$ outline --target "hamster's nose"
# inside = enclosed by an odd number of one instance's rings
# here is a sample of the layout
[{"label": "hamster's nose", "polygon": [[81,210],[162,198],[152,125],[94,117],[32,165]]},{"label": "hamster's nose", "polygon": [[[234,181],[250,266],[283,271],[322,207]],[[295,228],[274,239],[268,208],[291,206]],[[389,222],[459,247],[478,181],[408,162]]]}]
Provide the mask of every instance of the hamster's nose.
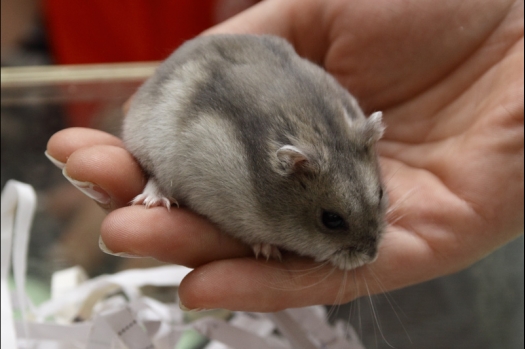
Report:
[{"label": "hamster's nose", "polygon": [[372,240],[368,240],[360,243],[356,246],[347,249],[350,251],[353,251],[360,254],[365,255],[371,258],[375,258],[375,257],[377,253],[377,247],[375,238]]},{"label": "hamster's nose", "polygon": [[358,243],[357,250],[360,252],[369,256],[374,256],[377,252],[377,238],[373,236],[367,236],[363,238],[363,240]]},{"label": "hamster's nose", "polygon": [[368,253],[367,253],[369,257],[374,258],[376,257],[377,253],[377,247],[373,246],[368,249]]}]

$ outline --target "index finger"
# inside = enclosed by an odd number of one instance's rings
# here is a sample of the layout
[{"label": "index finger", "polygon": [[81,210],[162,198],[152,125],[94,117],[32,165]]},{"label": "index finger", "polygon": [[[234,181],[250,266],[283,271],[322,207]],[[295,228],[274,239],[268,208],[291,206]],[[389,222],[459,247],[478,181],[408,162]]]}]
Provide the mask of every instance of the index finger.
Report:
[{"label": "index finger", "polygon": [[134,158],[124,147],[120,139],[107,133],[93,129],[81,128],[69,128],[56,133],[49,141],[46,153],[52,162],[62,169],[64,176],[76,187],[89,197],[93,199],[107,211],[127,205],[133,198],[140,193],[145,183],[144,175],[140,167]]},{"label": "index finger", "polygon": [[108,145],[120,147],[124,147],[121,139],[105,132],[93,129],[76,127],[61,130],[53,135],[48,142],[46,151],[47,155],[60,162],[65,164],[70,156],[79,149],[97,145]]}]

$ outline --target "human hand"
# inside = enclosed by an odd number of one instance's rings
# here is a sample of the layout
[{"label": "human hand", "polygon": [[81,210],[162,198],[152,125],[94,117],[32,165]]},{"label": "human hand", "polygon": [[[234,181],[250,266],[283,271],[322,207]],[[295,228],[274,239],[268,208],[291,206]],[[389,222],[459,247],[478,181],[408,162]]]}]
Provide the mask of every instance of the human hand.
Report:
[{"label": "human hand", "polygon": [[419,1],[267,0],[206,33],[268,33],[285,37],[295,46],[299,54],[323,66],[357,97],[365,111],[382,110],[387,128],[385,135],[378,145],[382,170],[390,200],[389,226],[384,236],[376,263],[346,273],[301,257],[286,255],[283,262],[255,260],[248,247],[220,232],[208,221],[184,209],[128,207],[127,203],[142,190],[145,180],[139,167],[117,138],[94,130],[70,129],[57,133],[48,143],[48,153],[59,161],[66,162],[66,172],[71,178],[96,184],[108,196],[103,206],[110,212],[101,227],[101,237],[112,251],[147,256],[196,268],[182,282],[179,292],[182,303],[189,308],[226,308],[234,310],[275,311],[290,307],[346,302],[364,294],[392,290],[460,270],[521,234],[523,224],[523,2],[501,1]]}]

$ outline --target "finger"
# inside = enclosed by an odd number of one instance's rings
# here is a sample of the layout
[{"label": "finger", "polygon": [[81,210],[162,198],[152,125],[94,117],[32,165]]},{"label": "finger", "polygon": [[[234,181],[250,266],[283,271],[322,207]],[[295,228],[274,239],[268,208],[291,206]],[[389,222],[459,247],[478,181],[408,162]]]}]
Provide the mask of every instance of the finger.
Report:
[{"label": "finger", "polygon": [[84,193],[92,198],[108,211],[128,205],[131,200],[142,191],[146,182],[142,171],[139,166],[130,153],[123,148],[112,145],[96,145],[92,146],[84,146],[70,154],[63,172],[67,179]]},{"label": "finger", "polygon": [[206,219],[186,209],[178,208],[172,208],[169,212],[163,207],[146,208],[142,206],[132,206],[116,210],[107,216],[101,228],[101,236],[107,248],[114,253],[125,253],[129,255],[153,257],[161,261],[194,267],[219,259],[251,256],[253,253],[248,246],[222,233],[211,223]]},{"label": "finger", "polygon": [[233,17],[203,32],[204,35],[211,34],[231,33],[252,34],[271,34],[283,36],[288,36],[289,32],[289,21],[284,19],[291,17],[291,12],[292,7],[285,2],[275,1],[263,1],[253,6]]},{"label": "finger", "polygon": [[326,304],[345,303],[356,297],[359,293],[359,286],[355,281],[362,278],[359,270],[349,272],[345,278],[344,271],[335,268],[329,264],[321,264],[299,257],[292,257],[282,262],[257,260],[252,258],[232,259],[217,261],[205,265],[188,274],[181,284],[179,290],[180,301],[186,309],[209,309],[222,308],[241,311],[274,312],[289,308],[301,307],[317,304]]},{"label": "finger", "polygon": [[273,312],[288,308],[300,307],[323,304],[341,304],[346,303],[360,296],[381,293],[414,283],[424,281],[445,273],[457,271],[458,261],[435,252],[428,246],[427,242],[411,232],[398,229],[391,229],[384,237],[380,246],[379,257],[375,262],[353,270],[344,271],[334,267],[329,262],[319,263],[307,258],[289,254],[285,254],[282,262],[257,260],[253,258],[240,258],[215,261],[197,268],[185,277],[179,288],[180,301],[186,309],[212,309],[221,308],[242,311]]},{"label": "finger", "polygon": [[320,26],[311,26],[312,21],[319,22],[319,15],[323,10],[323,3],[318,1],[270,1],[260,2],[235,16],[203,32],[202,35],[227,33],[238,34],[269,34],[283,37],[293,44],[298,54],[315,62],[322,63],[329,41],[327,36],[331,22],[324,20],[326,16],[322,16]]},{"label": "finger", "polygon": [[53,135],[48,142],[47,147],[47,154],[56,160],[62,163],[66,163],[70,155],[78,149],[95,145],[110,145],[119,147],[123,147],[122,142],[119,138],[102,131],[88,128],[80,128],[76,127],[62,130]]}]

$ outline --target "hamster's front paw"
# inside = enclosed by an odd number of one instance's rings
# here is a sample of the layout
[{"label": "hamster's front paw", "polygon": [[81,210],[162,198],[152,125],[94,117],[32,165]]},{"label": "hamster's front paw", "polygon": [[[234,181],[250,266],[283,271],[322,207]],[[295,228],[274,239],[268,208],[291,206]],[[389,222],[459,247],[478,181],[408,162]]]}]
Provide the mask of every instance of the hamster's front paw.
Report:
[{"label": "hamster's front paw", "polygon": [[171,205],[172,201],[177,207],[179,206],[176,200],[168,198],[161,193],[154,179],[150,178],[144,189],[142,193],[135,197],[131,202],[132,205],[142,204],[148,208],[158,206],[163,206],[170,210]]},{"label": "hamster's front paw", "polygon": [[258,243],[251,246],[255,254],[255,255],[257,259],[260,253],[263,256],[268,260],[270,257],[276,259],[280,260],[282,259],[281,254],[279,250],[276,246],[270,244],[264,243]]}]

